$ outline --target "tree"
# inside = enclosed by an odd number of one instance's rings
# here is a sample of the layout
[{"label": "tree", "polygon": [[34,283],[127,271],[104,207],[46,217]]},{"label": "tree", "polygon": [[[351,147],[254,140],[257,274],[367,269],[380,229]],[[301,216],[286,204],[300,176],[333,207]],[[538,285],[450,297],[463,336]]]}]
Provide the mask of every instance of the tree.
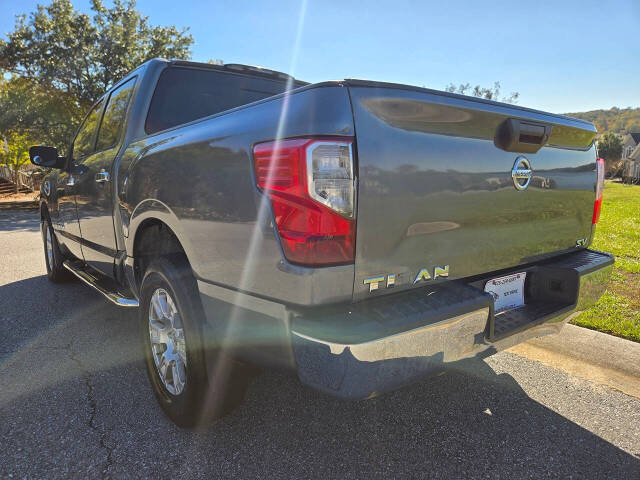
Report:
[{"label": "tree", "polygon": [[193,38],[186,29],[150,25],[148,19],[135,9],[135,0],[114,0],[112,8],[106,8],[101,0],[92,0],[91,9],[95,13],[92,18],[75,10],[70,0],[54,0],[47,6],[39,5],[34,13],[17,17],[15,29],[7,35],[8,41],[0,41],[0,67],[21,76],[32,80],[47,88],[51,88],[73,95],[84,110],[95,101],[114,83],[140,64],[153,57],[189,59]]},{"label": "tree", "polygon": [[29,162],[29,156],[28,151],[29,147],[32,143],[26,134],[21,134],[14,131],[4,135],[2,148],[0,148],[0,165],[5,165],[11,168],[12,172],[13,180],[15,187],[15,193],[19,192],[19,179],[18,177],[20,168],[25,164]]},{"label": "tree", "polygon": [[516,104],[519,97],[519,92],[513,92],[507,97],[502,97],[500,100],[500,91],[501,87],[500,82],[496,81],[492,87],[482,87],[479,85],[472,87],[470,83],[460,84],[457,86],[452,83],[445,88],[445,91],[452,93],[456,93],[464,95],[469,95],[482,98]]},{"label": "tree", "polygon": [[611,132],[607,132],[597,143],[598,151],[598,155],[606,161],[608,170],[609,169],[614,166],[615,163],[620,161],[622,153],[622,139],[617,135]]},{"label": "tree", "polygon": [[3,80],[2,72],[0,72],[0,129],[0,140],[3,134],[12,131],[23,132],[40,143],[55,146],[62,152],[68,145],[74,132],[75,125],[79,123],[85,113],[77,100],[72,94],[51,87],[44,86],[33,80],[13,75],[8,80]]},{"label": "tree", "polygon": [[77,12],[69,0],[53,0],[48,6],[39,5],[34,13],[17,17],[14,31],[9,33],[6,41],[0,40],[0,140],[10,132],[20,132],[42,144],[54,145],[62,151],[67,147],[76,128],[91,105],[111,86],[135,67],[152,57],[189,58],[193,39],[186,29],[180,30],[174,26],[152,26],[146,17],[135,10],[135,1],[114,0],[112,8],[106,8],[101,0],[92,0],[93,17]]},{"label": "tree", "polygon": [[604,109],[581,112],[567,113],[567,115],[587,120],[594,123],[599,133],[603,134],[609,131],[620,134],[640,132],[640,108],[633,108],[629,107],[625,108],[612,107],[611,109]]}]

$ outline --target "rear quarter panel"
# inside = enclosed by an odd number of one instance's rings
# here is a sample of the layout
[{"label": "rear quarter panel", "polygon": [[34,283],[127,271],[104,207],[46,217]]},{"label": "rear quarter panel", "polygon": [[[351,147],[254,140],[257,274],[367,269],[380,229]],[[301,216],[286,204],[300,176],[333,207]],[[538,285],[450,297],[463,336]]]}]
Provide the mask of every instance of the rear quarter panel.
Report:
[{"label": "rear quarter panel", "polygon": [[132,143],[123,156],[118,176],[120,212],[128,255],[132,255],[136,230],[146,218],[159,218],[172,229],[182,244],[197,278],[218,285],[290,303],[306,305],[352,299],[354,265],[314,269],[292,266],[284,260],[274,228],[269,204],[256,188],[253,176],[252,149],[254,144],[272,139],[312,135],[354,135],[353,122],[347,89],[333,83],[300,88],[288,96],[281,95],[141,139]]}]

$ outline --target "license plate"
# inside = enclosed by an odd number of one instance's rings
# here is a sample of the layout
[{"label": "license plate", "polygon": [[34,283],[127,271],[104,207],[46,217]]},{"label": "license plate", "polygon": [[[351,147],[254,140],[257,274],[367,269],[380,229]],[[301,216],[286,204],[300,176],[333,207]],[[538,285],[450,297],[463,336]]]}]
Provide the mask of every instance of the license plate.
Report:
[{"label": "license plate", "polygon": [[490,280],[485,284],[484,291],[492,295],[494,299],[494,305],[495,313],[498,313],[513,309],[524,305],[524,288],[526,272],[522,272],[501,277]]}]

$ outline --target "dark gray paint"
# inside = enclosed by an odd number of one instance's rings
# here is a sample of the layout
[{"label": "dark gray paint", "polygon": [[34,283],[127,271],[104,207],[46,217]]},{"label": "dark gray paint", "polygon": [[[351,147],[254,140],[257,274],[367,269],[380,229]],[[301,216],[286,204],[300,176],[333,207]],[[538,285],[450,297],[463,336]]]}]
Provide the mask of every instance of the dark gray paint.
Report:
[{"label": "dark gray paint", "polygon": [[[148,136],[142,128],[157,79],[170,62],[152,59],[117,84],[138,76],[121,144],[87,158],[86,182],[66,188],[67,171],[51,174],[53,195],[45,200],[64,242],[73,254],[114,277],[136,296],[135,237],[148,222],[162,222],[171,229],[182,245],[196,277],[206,317],[203,327],[207,343],[221,342],[242,359],[262,364],[297,368],[302,380],[321,390],[328,380],[348,397],[370,396],[413,377],[413,367],[458,355],[460,341],[470,348],[482,343],[490,354],[497,347],[482,340],[494,317],[491,305],[447,319],[455,328],[443,330],[438,322],[416,342],[414,332],[427,325],[429,314],[410,301],[399,302],[391,296],[353,306],[352,301],[370,297],[362,279],[389,273],[398,275],[395,289],[379,289],[377,296],[408,288],[419,268],[450,265],[450,280],[510,268],[573,249],[578,238],[590,239],[594,192],[595,129],[588,123],[511,106],[403,86],[349,80],[311,85]],[[282,138],[325,135],[353,137],[358,185],[356,254],[355,265],[320,268],[295,267],[284,260],[268,200],[256,189],[251,151],[256,143]],[[510,174],[517,153],[502,151],[492,142],[499,124],[508,118],[530,119],[553,126],[548,146],[529,156],[536,176],[527,192],[516,192]],[[382,335],[380,328],[391,325],[368,315],[358,323],[357,313],[376,308],[383,302],[399,312],[405,307],[414,312],[413,325],[394,310],[390,316],[394,329],[413,338],[407,343],[398,342],[395,334],[350,345],[330,342],[296,330],[308,316],[314,327],[332,326],[343,340],[350,329],[360,335]],[[610,266],[598,273],[597,289],[580,288],[580,298],[596,299],[609,277]],[[90,183],[99,168],[111,169],[111,181],[100,190]],[[339,311],[330,324],[317,315],[330,310]],[[556,331],[553,325],[541,331],[529,327],[527,335]],[[569,314],[562,309],[550,321],[562,320]],[[506,341],[511,345],[524,337],[513,335]],[[412,291],[406,296],[421,296],[423,291]],[[452,299],[450,304],[457,309],[461,300]],[[300,349],[302,341],[314,347]],[[485,302],[485,293],[475,290]],[[387,362],[389,352],[397,357]]]},{"label": "dark gray paint", "polygon": [[[454,96],[443,96],[421,89],[372,86],[360,82],[350,88],[357,134],[359,188],[354,299],[371,297],[365,278],[388,274],[398,274],[395,289],[380,288],[375,296],[411,287],[420,269],[438,266],[449,265],[449,279],[466,277],[534,261],[544,255],[566,251],[575,247],[577,238],[591,238],[595,175],[594,128],[584,123],[504,105],[481,102]],[[544,147],[535,154],[526,154],[532,165],[534,177],[527,191],[516,191],[510,172],[519,153],[503,151],[494,145],[495,132],[502,121],[514,117],[545,122],[554,126],[549,142],[558,147]]]},{"label": "dark gray paint", "polygon": [[50,193],[51,197],[45,200],[50,205],[49,212],[54,229],[64,232],[68,235],[58,237],[60,243],[73,255],[82,259],[82,248],[80,242],[73,240],[74,238],[81,239],[81,233],[77,213],[75,198],[75,187],[67,185],[71,173],[65,171],[58,171],[48,176],[46,180],[50,181],[51,187]]},{"label": "dark gray paint", "polygon": [[198,279],[286,302],[307,305],[351,300],[354,265],[315,269],[290,265],[284,259],[273,226],[269,204],[256,188],[253,177],[252,148],[254,144],[275,138],[311,135],[352,136],[354,132],[347,88],[330,84],[324,88],[304,88],[291,95],[288,100],[281,96],[157,134],[132,143],[122,157],[118,174],[120,214],[126,239],[126,251],[132,256],[135,232],[145,219],[158,218],[167,224],[180,239]]},{"label": "dark gray paint", "polygon": [[[82,234],[83,252],[84,260],[91,266],[110,276],[114,276],[114,260],[117,256],[117,248],[114,227],[114,190],[112,185],[115,161],[122,146],[124,134],[121,130],[119,137],[113,145],[105,149],[97,151],[80,160],[74,162],[79,173],[75,176],[77,183],[74,188],[79,223]],[[112,101],[111,95],[104,95],[105,105],[103,112],[105,116]],[[109,176],[107,181],[97,183],[97,175],[104,172]],[[135,86],[135,77],[126,86],[127,91]],[[112,90],[115,91],[126,82],[121,82]]]},{"label": "dark gray paint", "polygon": [[111,173],[114,159],[118,148],[112,148],[88,156],[81,161],[83,173],[76,175],[76,184],[74,188],[77,212],[83,241],[83,255],[86,262],[93,267],[108,275],[113,275],[113,265],[116,252],[115,237],[113,227],[113,200],[110,182],[96,184],[95,175],[102,170]]},{"label": "dark gray paint", "polygon": [[[357,81],[329,82],[299,88],[287,96],[280,95],[149,136],[142,129],[154,86],[167,61],[151,60],[127,76],[116,87],[134,76],[138,76],[121,149],[113,164],[111,185],[114,241],[106,246],[115,250],[116,274],[125,263],[130,269],[136,233],[146,220],[160,220],[171,228],[183,246],[199,281],[291,304],[314,305],[366,298],[363,277],[389,273],[400,274],[398,288],[407,283],[419,268],[449,264],[453,279],[528,262],[541,255],[573,248],[576,238],[591,236],[594,174],[593,125],[581,121],[501,104],[404,86]],[[355,265],[311,269],[288,264],[282,254],[268,203],[254,185],[251,151],[255,143],[276,138],[316,135],[356,136],[357,167],[359,178],[356,261]],[[497,149],[492,140],[499,122],[509,117],[543,121],[554,125],[549,146],[529,156],[540,185],[518,193],[511,184],[510,171],[517,155]],[[69,204],[61,203],[65,225],[80,232]],[[106,193],[95,217],[106,219],[110,210]],[[563,204],[553,205],[554,195],[564,195]],[[96,232],[95,238],[108,238],[109,232]]]}]

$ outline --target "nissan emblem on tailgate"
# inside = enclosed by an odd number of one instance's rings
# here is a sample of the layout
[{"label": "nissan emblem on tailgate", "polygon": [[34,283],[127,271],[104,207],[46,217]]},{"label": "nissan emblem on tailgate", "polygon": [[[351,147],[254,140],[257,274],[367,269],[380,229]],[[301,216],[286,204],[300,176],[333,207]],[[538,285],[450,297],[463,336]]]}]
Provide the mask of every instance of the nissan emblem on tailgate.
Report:
[{"label": "nissan emblem on tailgate", "polygon": [[513,166],[512,172],[512,176],[515,188],[520,191],[526,190],[531,180],[532,174],[531,164],[527,158],[523,156],[517,157]]}]

